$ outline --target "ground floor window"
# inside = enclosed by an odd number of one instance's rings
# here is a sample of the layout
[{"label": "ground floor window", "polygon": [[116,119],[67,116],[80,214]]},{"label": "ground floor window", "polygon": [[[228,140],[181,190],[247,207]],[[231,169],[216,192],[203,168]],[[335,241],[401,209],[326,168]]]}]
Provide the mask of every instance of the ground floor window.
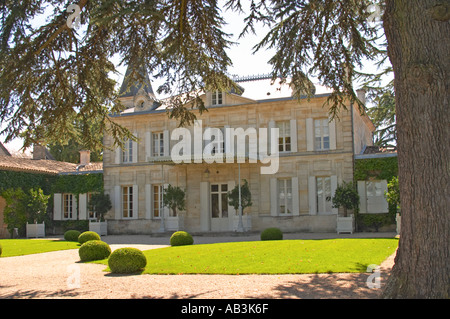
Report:
[{"label": "ground floor window", "polygon": [[64,219],[73,219],[74,214],[73,199],[73,194],[63,194],[63,213]]},{"label": "ground floor window", "polygon": [[123,203],[122,210],[122,217],[125,218],[132,218],[133,216],[133,187],[131,186],[126,186],[122,188],[122,205]]},{"label": "ground floor window", "polygon": [[153,217],[156,218],[160,218],[163,207],[162,208],[163,202],[163,185],[153,185]]},{"label": "ground floor window", "polygon": [[228,199],[227,195],[228,189],[228,184],[211,184],[211,210],[212,218],[224,218],[228,217]]},{"label": "ground floor window", "polygon": [[278,193],[279,213],[282,215],[288,214],[292,214],[292,180],[290,179],[279,179],[278,182]]}]

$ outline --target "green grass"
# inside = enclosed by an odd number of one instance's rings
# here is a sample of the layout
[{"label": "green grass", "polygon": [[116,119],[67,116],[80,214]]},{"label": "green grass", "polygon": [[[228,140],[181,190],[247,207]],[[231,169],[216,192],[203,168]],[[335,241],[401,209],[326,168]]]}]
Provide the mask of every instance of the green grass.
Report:
[{"label": "green grass", "polygon": [[[368,265],[379,264],[396,250],[398,243],[398,239],[333,239],[329,240],[294,240],[239,242],[171,247],[144,251],[147,261],[147,265],[143,273],[152,274],[292,274],[315,273],[360,272],[365,272]],[[107,265],[107,259],[99,262]]]},{"label": "green grass", "polygon": [[61,250],[74,249],[79,249],[79,242],[74,242],[59,240],[33,239],[0,239],[0,244],[2,247],[2,254],[0,258],[5,257],[17,256],[33,254],[55,251]]}]

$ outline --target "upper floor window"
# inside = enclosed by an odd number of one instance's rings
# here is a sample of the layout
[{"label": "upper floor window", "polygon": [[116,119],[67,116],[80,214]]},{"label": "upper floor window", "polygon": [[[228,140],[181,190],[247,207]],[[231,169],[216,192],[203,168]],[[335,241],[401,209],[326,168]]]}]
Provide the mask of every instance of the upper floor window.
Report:
[{"label": "upper floor window", "polygon": [[216,92],[212,92],[212,105],[222,105],[223,103],[223,96],[222,91],[214,91]]},{"label": "upper floor window", "polygon": [[279,130],[279,143],[278,141],[279,147],[279,152],[290,152],[291,150],[291,136],[290,121],[285,121],[281,122],[277,122],[276,125]]},{"label": "upper floor window", "polygon": [[329,123],[328,119],[318,119],[314,121],[315,143],[315,149],[318,150],[329,150],[330,148],[330,140],[329,127]]},{"label": "upper floor window", "polygon": [[124,142],[124,146],[122,154],[122,162],[125,163],[131,163],[133,160],[133,141],[130,139],[128,139],[128,140]]},{"label": "upper floor window", "polygon": [[162,132],[157,132],[159,133],[154,133],[152,134],[153,142],[153,153],[152,155],[156,157],[160,157],[164,156],[164,133]]}]

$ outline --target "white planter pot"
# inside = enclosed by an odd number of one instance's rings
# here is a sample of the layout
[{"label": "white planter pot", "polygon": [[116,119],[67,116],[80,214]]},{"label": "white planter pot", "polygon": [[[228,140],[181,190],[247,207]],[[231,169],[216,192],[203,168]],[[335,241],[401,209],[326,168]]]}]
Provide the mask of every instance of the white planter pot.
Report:
[{"label": "white planter pot", "polygon": [[44,222],[41,224],[36,224],[38,223],[32,224],[28,224],[27,222],[26,229],[26,234],[27,238],[37,238],[39,237],[44,238],[45,236],[45,224]]},{"label": "white planter pot", "polygon": [[352,214],[350,217],[337,217],[337,233],[348,233],[352,234],[354,231],[354,218]]},{"label": "white planter pot", "polygon": [[95,222],[89,221],[89,230],[95,232],[101,236],[106,236],[107,234],[107,221],[101,222]]}]

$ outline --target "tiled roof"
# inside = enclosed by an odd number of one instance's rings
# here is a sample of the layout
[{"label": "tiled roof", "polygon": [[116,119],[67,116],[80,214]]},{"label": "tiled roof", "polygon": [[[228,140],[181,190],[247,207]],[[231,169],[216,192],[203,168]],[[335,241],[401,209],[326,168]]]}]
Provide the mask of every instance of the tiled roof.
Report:
[{"label": "tiled roof", "polygon": [[57,161],[53,160],[35,160],[27,158],[20,158],[9,156],[0,156],[0,170],[9,170],[41,173],[56,174],[63,172],[70,171],[75,171],[77,164],[70,163]]}]

